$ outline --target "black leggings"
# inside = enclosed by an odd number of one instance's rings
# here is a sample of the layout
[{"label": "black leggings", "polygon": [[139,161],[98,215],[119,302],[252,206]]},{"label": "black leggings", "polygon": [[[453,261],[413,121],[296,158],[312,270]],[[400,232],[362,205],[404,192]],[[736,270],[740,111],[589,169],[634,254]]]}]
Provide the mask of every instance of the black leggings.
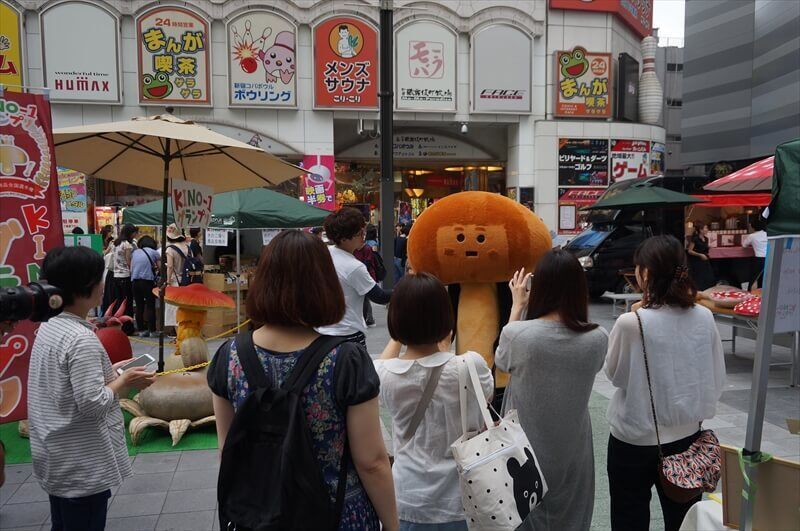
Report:
[{"label": "black leggings", "polygon": [[[650,511],[651,489],[655,484],[660,501],[666,531],[678,531],[690,507],[701,500],[701,495],[684,504],[675,502],[665,496],[658,477],[658,469],[659,459],[657,446],[637,446],[620,441],[610,434],[608,445],[607,467],[611,500],[611,525],[613,531],[648,531],[650,524]],[[686,451],[698,436],[697,433],[683,439],[662,445],[663,455],[672,455]]]},{"label": "black leggings", "polygon": [[135,304],[135,313],[137,329],[141,332],[146,330],[151,333],[156,331],[155,304],[156,299],[153,290],[155,286],[155,282],[150,280],[137,279],[133,281],[133,293]]},{"label": "black leggings", "polygon": [[[126,305],[124,314],[133,318],[133,310],[134,302],[132,282],[130,277],[116,278],[115,276],[114,281],[114,294],[116,305],[113,313],[117,313],[124,300]],[[126,334],[131,335],[134,331],[134,327],[133,323],[127,322],[123,325],[122,329]]]}]

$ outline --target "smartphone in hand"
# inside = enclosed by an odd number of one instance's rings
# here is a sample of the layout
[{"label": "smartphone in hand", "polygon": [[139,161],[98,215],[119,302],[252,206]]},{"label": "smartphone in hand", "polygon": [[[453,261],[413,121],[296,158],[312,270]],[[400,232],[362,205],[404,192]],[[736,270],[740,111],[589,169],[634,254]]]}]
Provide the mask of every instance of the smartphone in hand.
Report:
[{"label": "smartphone in hand", "polygon": [[121,375],[125,370],[135,367],[145,367],[155,363],[155,359],[147,354],[143,354],[139,356],[130,360],[130,362],[117,368],[117,372]]}]

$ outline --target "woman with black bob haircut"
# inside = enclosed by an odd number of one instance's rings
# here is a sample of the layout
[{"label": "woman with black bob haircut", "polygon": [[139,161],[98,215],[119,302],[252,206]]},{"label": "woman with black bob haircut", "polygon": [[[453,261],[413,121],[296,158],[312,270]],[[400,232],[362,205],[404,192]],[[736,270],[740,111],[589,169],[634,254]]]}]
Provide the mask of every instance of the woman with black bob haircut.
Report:
[{"label": "woman with black bob haircut", "polygon": [[509,282],[513,302],[509,323],[502,329],[495,360],[497,368],[510,374],[510,385],[506,388],[503,410],[517,409],[521,425],[534,448],[549,490],[542,503],[532,511],[520,529],[552,530],[568,529],[575,530],[590,529],[594,504],[594,458],[591,423],[588,406],[595,377],[602,367],[607,348],[608,332],[588,320],[588,289],[585,274],[577,259],[567,251],[556,249],[548,252],[538,262],[534,274],[519,270]]},{"label": "woman with black bob haircut", "polygon": [[351,207],[345,207],[327,216],[324,225],[327,238],[335,244],[328,247],[344,297],[346,309],[343,317],[332,325],[318,328],[321,334],[345,336],[351,341],[357,342],[366,348],[366,337],[367,325],[364,318],[364,297],[378,304],[385,304],[389,302],[391,291],[383,290],[369,272],[366,266],[353,253],[365,245],[366,221],[360,211]]},{"label": "woman with black bob haircut", "polygon": [[[220,449],[224,448],[235,413],[255,389],[251,388],[243,367],[260,366],[267,381],[276,387],[284,384],[307,350],[320,336],[314,329],[339,322],[345,310],[344,299],[329,252],[321,240],[306,232],[290,230],[279,233],[263,250],[246,300],[247,312],[257,327],[251,334],[255,352],[237,344],[238,336],[222,346],[216,354],[208,371],[208,380],[212,393]],[[336,500],[344,452],[348,452],[345,500],[340,515],[338,530],[362,530],[397,529],[396,507],[390,466],[381,431],[378,410],[379,381],[372,362],[365,349],[356,343],[346,342],[335,347],[326,354],[302,394],[302,403],[318,464],[332,503]],[[220,506],[221,528],[228,526]],[[241,356],[252,356],[247,360],[243,364]]]},{"label": "woman with black bob haircut", "polygon": [[40,326],[32,347],[28,378],[28,412],[30,423],[30,441],[34,475],[49,498],[53,529],[99,531],[105,528],[107,503],[113,489],[132,473],[125,441],[124,423],[118,399],[126,397],[131,389],[142,389],[153,383],[154,373],[145,367],[130,368],[118,375],[117,368],[131,360],[113,364],[87,319],[88,313],[99,305],[103,294],[104,261],[100,254],[86,247],[62,247],[49,250],[42,264],[41,278],[61,290],[64,303],[63,312]]},{"label": "woman with black bob haircut", "polygon": [[[448,341],[454,327],[454,318],[449,296],[445,287],[435,276],[425,273],[409,273],[398,282],[389,304],[388,327],[392,340],[375,366],[381,379],[380,396],[382,405],[392,414],[394,462],[392,470],[397,491],[398,511],[401,531],[458,531],[467,529],[460,492],[457,469],[449,446],[462,435],[458,371],[464,357],[471,358],[476,367],[486,400],[483,404],[476,404],[472,392],[468,423],[472,431],[481,427],[481,410],[492,397],[494,384],[491,372],[482,356],[472,351],[458,357],[448,350]],[[435,386],[429,402],[419,406],[428,384]],[[425,407],[423,415],[415,426],[412,422],[418,407]],[[401,343],[408,349],[401,355]]]},{"label": "woman with black bob haircut", "polygon": [[[664,456],[685,452],[698,436],[702,420],[714,417],[725,379],[724,351],[712,313],[707,308],[695,304],[696,289],[690,277],[684,248],[674,236],[654,236],[644,241],[635,252],[636,278],[643,291],[642,303],[634,306],[634,311],[620,316],[611,332],[606,363],[606,375],[617,389],[608,408],[610,431],[607,463],[611,500],[611,523],[614,530],[648,529],[651,489],[654,483],[658,492],[666,531],[678,531],[689,508],[700,499],[700,495],[686,503],[678,503],[665,496],[658,478],[659,442]],[[658,424],[657,435],[651,407],[650,385]]]}]

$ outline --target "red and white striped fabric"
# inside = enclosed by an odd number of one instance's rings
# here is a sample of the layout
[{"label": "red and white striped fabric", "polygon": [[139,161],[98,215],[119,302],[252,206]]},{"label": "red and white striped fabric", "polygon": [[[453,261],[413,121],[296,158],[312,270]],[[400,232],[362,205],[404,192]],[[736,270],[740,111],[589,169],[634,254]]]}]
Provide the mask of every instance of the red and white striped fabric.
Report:
[{"label": "red and white striped fabric", "polygon": [[703,187],[706,190],[717,191],[728,191],[747,192],[759,190],[771,190],[772,185],[773,165],[774,157],[771,156],[764,159],[712,182]]}]

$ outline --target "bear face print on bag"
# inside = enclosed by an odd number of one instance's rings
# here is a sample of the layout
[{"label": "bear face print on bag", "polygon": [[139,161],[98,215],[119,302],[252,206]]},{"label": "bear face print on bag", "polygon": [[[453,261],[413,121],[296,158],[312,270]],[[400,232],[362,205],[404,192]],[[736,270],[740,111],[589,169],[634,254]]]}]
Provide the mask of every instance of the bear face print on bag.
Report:
[{"label": "bear face print on bag", "polygon": [[513,480],[514,494],[520,519],[524,521],[529,514],[532,508],[536,507],[541,501],[543,494],[543,483],[536,466],[533,455],[529,449],[525,447],[524,451],[527,458],[525,462],[521,466],[517,459],[512,457],[507,463],[507,469]]}]

